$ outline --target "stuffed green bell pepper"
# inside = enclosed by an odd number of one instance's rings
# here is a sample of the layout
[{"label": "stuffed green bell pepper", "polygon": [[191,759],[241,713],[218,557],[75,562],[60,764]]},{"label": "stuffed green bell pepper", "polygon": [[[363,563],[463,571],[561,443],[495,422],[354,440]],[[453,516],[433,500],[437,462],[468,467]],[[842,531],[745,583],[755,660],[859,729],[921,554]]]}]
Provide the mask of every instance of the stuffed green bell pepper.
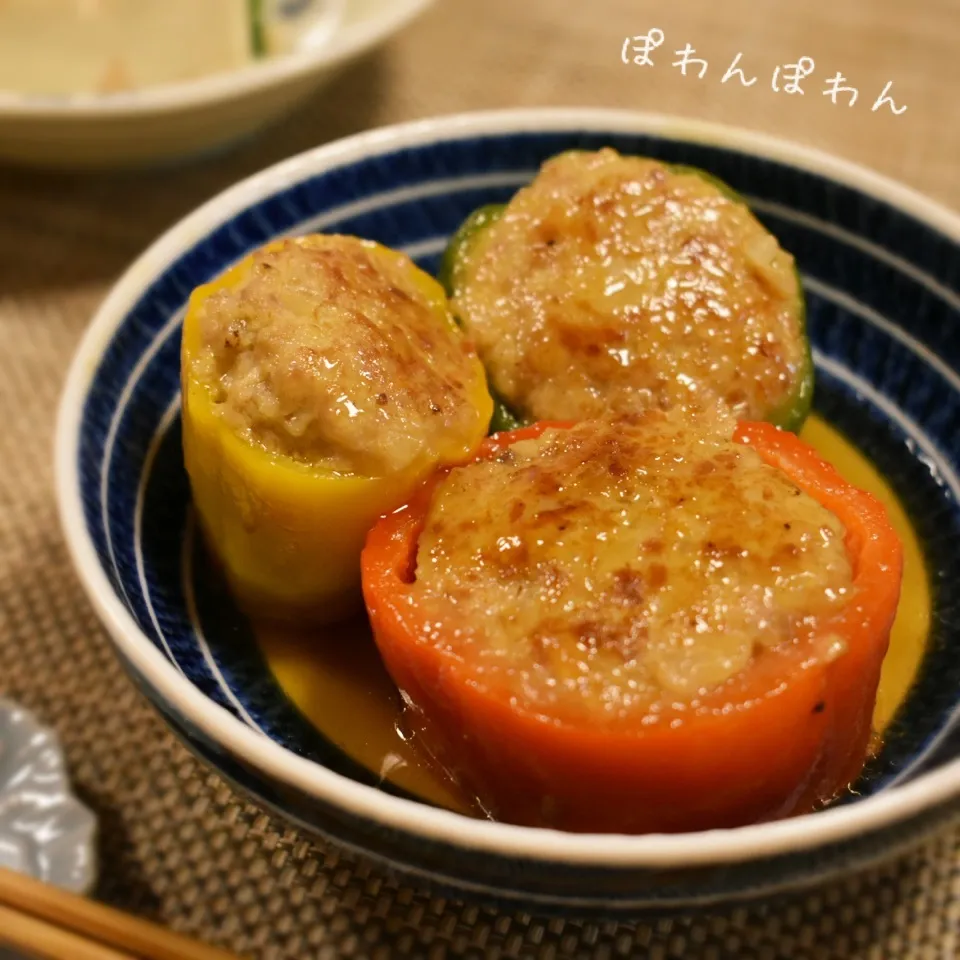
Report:
[{"label": "stuffed green bell pepper", "polygon": [[346,236],[313,236],[272,242],[192,294],[185,319],[182,346],[183,435],[185,463],[201,528],[241,607],[263,618],[319,622],[341,618],[361,603],[359,558],[366,534],[378,517],[403,503],[427,472],[470,456],[486,435],[492,411],[483,368],[472,345],[454,321],[441,286],[405,256],[374,243]]},{"label": "stuffed green bell pepper", "polygon": [[440,274],[458,320],[476,342],[495,398],[494,429],[507,429],[545,419],[580,419],[647,408],[708,403],[723,406],[740,419],[771,422],[793,432],[800,428],[811,407],[814,374],[806,328],[804,295],[794,261],[728,186],[700,170],[620,154],[609,148],[594,152],[570,151],[545,162],[535,179],[507,204],[483,207],[467,218],[446,249]]}]

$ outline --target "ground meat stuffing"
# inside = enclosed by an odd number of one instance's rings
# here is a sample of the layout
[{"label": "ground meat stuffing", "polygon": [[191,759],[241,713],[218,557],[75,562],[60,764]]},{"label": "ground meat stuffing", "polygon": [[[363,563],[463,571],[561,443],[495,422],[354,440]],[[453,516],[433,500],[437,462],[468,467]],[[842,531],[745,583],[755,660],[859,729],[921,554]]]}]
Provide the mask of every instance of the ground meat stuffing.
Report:
[{"label": "ground meat stuffing", "polygon": [[[741,672],[764,648],[815,637],[823,622],[850,600],[852,573],[840,521],[749,448],[732,440],[732,423],[704,415],[692,424],[675,415],[653,412],[547,430],[539,438],[516,443],[495,460],[454,468],[437,488],[419,541],[413,594],[435,628],[434,641],[456,652],[473,646],[470,662],[479,663],[478,678],[507,684],[523,702],[625,716],[659,702],[690,702]],[[819,654],[833,656],[828,637]]]},{"label": "ground meat stuffing", "polygon": [[427,459],[452,436],[461,437],[475,429],[476,413],[469,400],[470,391],[476,391],[480,369],[473,348],[458,332],[439,291],[407,257],[351,236],[315,236],[286,240],[257,252],[237,283],[208,297],[199,308],[202,349],[190,359],[193,375],[211,385],[218,414],[237,432],[273,452],[336,471],[374,475],[401,470],[421,459]]},{"label": "ground meat stuffing", "polygon": [[455,309],[475,338],[496,390],[516,410],[533,420],[582,418],[720,399],[739,418],[765,420],[795,393],[806,363],[801,294],[792,258],[746,208],[702,176],[645,158],[627,157],[606,149],[596,152],[571,152],[547,162],[533,182],[514,197],[502,217],[480,233],[455,270]]}]

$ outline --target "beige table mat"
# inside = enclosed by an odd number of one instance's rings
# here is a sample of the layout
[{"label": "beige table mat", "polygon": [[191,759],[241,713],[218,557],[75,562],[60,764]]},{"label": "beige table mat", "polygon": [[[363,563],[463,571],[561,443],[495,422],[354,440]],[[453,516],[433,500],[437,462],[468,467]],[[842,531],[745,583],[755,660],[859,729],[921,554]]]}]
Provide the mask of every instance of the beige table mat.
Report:
[{"label": "beige table mat", "polygon": [[[227,184],[288,154],[368,126],[437,113],[514,105],[566,104],[632,107],[732,122],[784,135],[872,165],[958,207],[960,8],[955,0],[807,0],[789,5],[781,0],[678,0],[670,5],[634,0],[445,0],[384,50],[348,71],[301,113],[236,153],[192,166],[132,175],[75,176],[0,169],[0,689],[59,729],[78,790],[101,817],[102,899],[253,957],[536,957],[542,960],[570,956],[770,960],[785,958],[944,958],[960,956],[960,832],[941,835],[908,858],[777,905],[631,925],[586,923],[497,914],[459,903],[436,900],[312,841],[246,803],[182,749],[127,681],[69,569],[55,517],[50,460],[54,407],[68,359],[93,309],[120,271],[161,229]],[[665,42],[652,69],[620,63],[623,40],[655,27],[664,31]],[[804,96],[773,93],[771,70],[803,56],[817,61]],[[822,81],[839,70],[861,89],[858,103],[848,108],[821,95]],[[702,81],[668,65],[687,42],[710,64]],[[721,83],[720,76],[738,52],[757,84]],[[869,109],[887,81],[904,114]]]}]

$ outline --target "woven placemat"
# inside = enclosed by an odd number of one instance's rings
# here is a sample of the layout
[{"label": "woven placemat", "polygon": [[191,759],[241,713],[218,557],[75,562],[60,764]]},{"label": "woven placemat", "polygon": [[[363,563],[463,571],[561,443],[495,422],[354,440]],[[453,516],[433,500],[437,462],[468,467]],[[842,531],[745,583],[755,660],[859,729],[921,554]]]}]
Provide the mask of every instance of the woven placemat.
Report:
[{"label": "woven placemat", "polygon": [[[247,956],[272,960],[320,957],[534,958],[631,956],[695,960],[779,960],[787,958],[949,958],[960,956],[960,831],[943,833],[904,859],[782,902],[635,924],[582,922],[503,914],[436,898],[305,836],[246,802],[182,748],[126,679],[71,570],[59,532],[52,492],[51,450],[54,409],[68,360],[93,310],[119,272],[163,228],[224,186],[255,170],[313,144],[381,122],[466,108],[544,102],[586,102],[702,113],[776,129],[784,113],[776,102],[661,75],[655,87],[626,84],[615,60],[623,34],[650,28],[633,0],[610,0],[611,19],[584,17],[574,45],[561,24],[590,7],[581,0],[484,0],[482,18],[473,3],[448,0],[383,52],[344,73],[325,96],[257,142],[224,157],[181,168],[121,175],[77,176],[0,170],[0,691],[16,700],[60,731],[77,791],[101,818],[99,898]],[[765,24],[753,0],[719,5],[692,0],[657,12],[658,24],[679,40],[727,42],[717,17],[749,19],[751,43],[769,56],[791,56],[787,35],[778,35],[782,4]],[[827,121],[821,98],[807,97],[804,132],[840,149],[851,123],[880,140],[891,135],[887,122],[851,113]],[[932,144],[931,136],[957,137],[955,129],[935,120],[933,107],[926,134],[902,124],[893,150],[876,156],[894,172],[897,143]],[[950,150],[930,151],[926,167],[932,187],[945,194],[953,181]],[[835,34],[815,30],[817,8],[824,23],[833,15],[829,0],[804,3],[808,39],[838,46]],[[921,87],[910,85],[902,61],[897,79],[916,95],[908,123],[918,123]],[[909,35],[909,24],[888,23],[892,44]],[[895,17],[900,5],[883,0],[885,15]],[[861,59],[860,69],[885,73]],[[874,16],[873,0],[860,12]],[[927,44],[924,60],[940,48]]]}]

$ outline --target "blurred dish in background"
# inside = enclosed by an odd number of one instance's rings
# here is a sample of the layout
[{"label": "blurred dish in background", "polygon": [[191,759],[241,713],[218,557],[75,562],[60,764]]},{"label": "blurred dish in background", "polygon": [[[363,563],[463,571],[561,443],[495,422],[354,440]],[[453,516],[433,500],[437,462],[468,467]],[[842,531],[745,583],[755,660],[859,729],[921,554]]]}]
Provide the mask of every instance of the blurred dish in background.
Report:
[{"label": "blurred dish in background", "polygon": [[190,81],[211,74],[239,69],[259,58],[303,49],[317,50],[330,40],[342,17],[345,0],[158,0],[6,0],[0,7],[0,89],[33,95],[108,95],[152,86]]},{"label": "blurred dish in background", "polygon": [[325,45],[334,34],[342,19],[349,0],[242,0],[247,6],[252,33],[252,48],[255,56],[275,56],[299,51],[303,52],[316,51]]},{"label": "blurred dish in background", "polygon": [[239,68],[253,57],[251,20],[242,0],[116,0],[9,0],[0,7],[0,89],[34,95],[87,94],[109,94],[146,86],[192,79],[208,73]]},{"label": "blurred dish in background", "polygon": [[242,139],[292,109],[332,76],[335,70],[388,39],[434,0],[202,0],[3,0],[0,4],[0,160],[57,167],[113,167],[149,164],[206,153]]}]

